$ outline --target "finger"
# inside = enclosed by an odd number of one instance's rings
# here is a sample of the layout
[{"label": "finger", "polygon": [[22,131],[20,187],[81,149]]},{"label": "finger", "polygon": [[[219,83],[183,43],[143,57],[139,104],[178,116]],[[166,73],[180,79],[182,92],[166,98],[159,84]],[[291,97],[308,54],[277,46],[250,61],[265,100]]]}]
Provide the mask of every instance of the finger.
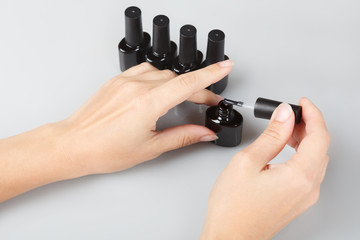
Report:
[{"label": "finger", "polygon": [[[214,106],[218,104],[224,98],[206,89],[203,89],[188,98],[187,101],[189,101],[198,104],[205,104],[209,106]],[[155,88],[166,83],[167,81],[171,81],[171,79],[157,79],[159,80],[154,80],[144,81],[144,85],[145,83],[150,89]]]},{"label": "finger", "polygon": [[301,123],[295,125],[294,127],[294,131],[293,131],[292,135],[287,144],[296,150],[297,150],[298,147],[300,142],[301,142],[305,135],[305,125],[303,121],[299,122]]},{"label": "finger", "polygon": [[323,168],[324,163],[327,159],[328,141],[329,141],[327,136],[320,134],[311,134],[306,136],[299,145],[297,151],[293,156],[288,162],[290,164],[295,164],[296,168],[302,169],[307,175],[311,176],[315,176],[319,174]]},{"label": "finger", "polygon": [[329,161],[329,157],[327,154],[325,161],[324,160],[324,165],[321,172],[321,177],[320,182],[323,182],[326,172]]},{"label": "finger", "polygon": [[306,134],[305,129],[305,125],[303,121],[302,120],[299,124],[295,125],[294,130],[292,136],[293,139],[299,144],[305,136]]},{"label": "finger", "polygon": [[173,72],[169,70],[156,70],[147,72],[137,76],[136,75],[137,79],[145,81],[162,80],[170,80],[178,76],[178,75]]},{"label": "finger", "polygon": [[299,142],[293,137],[292,137],[288,140],[287,145],[288,145],[293,148],[296,149],[297,149],[297,148],[299,144]]},{"label": "finger", "polygon": [[227,75],[228,75],[232,68],[232,63],[229,59],[209,66],[205,68],[192,72],[180,75],[172,80],[163,85],[159,87],[154,89],[151,93],[152,102],[154,111],[154,113],[160,116],[164,115],[169,109],[184,101],[194,94],[205,88],[210,85],[218,81]]},{"label": "finger", "polygon": [[300,166],[306,169],[311,169],[315,171],[319,169],[325,159],[327,159],[323,157],[326,156],[330,142],[330,137],[327,130],[324,119],[320,111],[312,104],[310,100],[304,98],[300,100],[303,107],[303,120],[305,125],[305,129],[306,135],[299,144],[297,151],[297,157],[289,160],[290,161],[297,161]]},{"label": "finger", "polygon": [[300,105],[303,107],[302,118],[305,124],[306,135],[315,132],[323,131],[327,132],[327,128],[322,114],[318,108],[308,99],[303,97],[300,101]]},{"label": "finger", "polygon": [[282,150],[288,141],[292,133],[294,125],[294,115],[292,109],[289,104],[281,103],[276,109],[272,115],[270,122],[266,130],[249,146],[240,152],[240,156],[241,155],[245,154],[250,162],[255,166],[257,170],[262,170],[266,165],[270,161]]},{"label": "finger", "polygon": [[203,89],[193,95],[189,98],[187,100],[194,103],[201,104],[205,104],[209,106],[214,106],[218,104],[222,99],[223,101],[223,97],[212,92],[206,89]]},{"label": "finger", "polygon": [[156,144],[156,149],[162,153],[168,151],[180,148],[189,145],[202,141],[204,142],[208,141],[212,141],[218,139],[214,132],[207,128],[203,126],[189,124],[187,125],[183,125],[170,128],[159,132],[155,135],[155,139],[154,143]]},{"label": "finger", "polygon": [[[299,143],[303,140],[307,133],[306,132],[304,120],[304,118],[303,118],[301,122],[295,126],[293,134],[293,138]],[[307,103],[309,103],[309,99],[307,102],[305,98],[303,98],[299,101],[299,105],[301,106]],[[312,105],[319,111],[312,103],[310,104]],[[304,117],[306,114],[303,114]],[[308,109],[307,107],[306,109]]]},{"label": "finger", "polygon": [[[189,101],[198,104],[204,104],[210,106],[214,106],[218,104],[224,98],[206,89],[203,89],[188,98],[187,101]],[[149,88],[150,89],[155,88],[166,83],[170,79],[164,79],[160,80],[154,80],[144,81],[144,85],[145,83]]]},{"label": "finger", "polygon": [[140,64],[132,67],[128,69],[118,76],[125,77],[129,77],[136,76],[140,74],[144,74],[144,73],[153,71],[157,71],[159,70],[150,64],[150,63],[144,62]]},{"label": "finger", "polygon": [[152,89],[160,86],[164,84],[168,81],[170,80],[166,79],[148,80],[150,79],[146,80],[147,81],[140,80],[143,85],[148,87],[148,89]]}]

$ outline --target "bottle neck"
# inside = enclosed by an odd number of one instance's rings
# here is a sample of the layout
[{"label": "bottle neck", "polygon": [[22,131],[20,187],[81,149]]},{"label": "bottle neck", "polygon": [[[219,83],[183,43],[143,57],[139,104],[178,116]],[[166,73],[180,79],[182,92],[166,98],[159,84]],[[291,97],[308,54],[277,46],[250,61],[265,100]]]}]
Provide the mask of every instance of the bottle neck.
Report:
[{"label": "bottle neck", "polygon": [[231,104],[224,103],[224,101],[220,101],[217,107],[216,112],[217,119],[220,121],[223,121],[228,122],[232,120],[234,116],[233,107],[233,105]]}]

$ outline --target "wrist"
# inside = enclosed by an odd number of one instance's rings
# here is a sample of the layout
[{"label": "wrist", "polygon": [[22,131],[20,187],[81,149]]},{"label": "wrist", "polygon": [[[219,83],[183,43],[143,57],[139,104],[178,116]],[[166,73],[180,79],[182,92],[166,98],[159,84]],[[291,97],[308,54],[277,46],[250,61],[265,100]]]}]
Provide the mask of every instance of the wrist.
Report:
[{"label": "wrist", "polygon": [[81,176],[82,173],[76,165],[70,158],[66,156],[66,152],[63,148],[62,141],[64,134],[64,130],[59,123],[52,123],[39,127],[35,129],[0,141],[0,192],[5,193],[0,196],[0,202],[30,190],[50,183]]},{"label": "wrist", "polygon": [[46,128],[51,139],[53,139],[53,144],[52,148],[56,157],[56,162],[55,164],[59,170],[58,173],[58,181],[63,180],[71,179],[84,176],[93,173],[89,171],[85,160],[82,156],[77,143],[76,136],[76,132],[73,128],[71,123],[67,120],[63,120],[58,122],[47,124],[43,127]]}]

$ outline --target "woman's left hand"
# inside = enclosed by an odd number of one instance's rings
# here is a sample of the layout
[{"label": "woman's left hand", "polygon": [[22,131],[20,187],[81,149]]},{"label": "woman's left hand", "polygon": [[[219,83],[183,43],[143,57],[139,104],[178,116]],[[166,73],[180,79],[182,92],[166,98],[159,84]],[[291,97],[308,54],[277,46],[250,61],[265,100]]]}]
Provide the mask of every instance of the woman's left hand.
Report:
[{"label": "woman's left hand", "polygon": [[200,70],[178,76],[174,73],[168,70],[159,71],[147,63],[140,64],[111,79],[75,113],[67,119],[55,124],[61,131],[59,142],[69,164],[77,165],[73,168],[82,171],[79,175],[114,172],[126,169],[140,163],[154,158],[165,152],[201,141],[211,141],[217,138],[214,132],[203,126],[189,124],[170,128],[160,131],[156,130],[156,121],[173,107],[186,100],[196,103],[211,105],[216,105],[222,98],[204,88],[226,76],[232,69],[232,61],[224,61]]}]

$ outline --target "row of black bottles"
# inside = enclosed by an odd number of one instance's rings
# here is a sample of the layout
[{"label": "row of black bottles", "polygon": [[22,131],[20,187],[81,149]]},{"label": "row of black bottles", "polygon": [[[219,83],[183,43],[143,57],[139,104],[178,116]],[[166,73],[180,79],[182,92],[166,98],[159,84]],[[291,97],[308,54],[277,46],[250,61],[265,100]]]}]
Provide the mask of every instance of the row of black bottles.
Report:
[{"label": "row of black bottles", "polygon": [[[204,61],[202,52],[197,49],[196,32],[196,28],[191,25],[184,25],[180,30],[180,40],[179,55],[177,55],[177,46],[174,42],[170,40],[169,18],[164,15],[158,15],[153,20],[153,30],[152,47],[150,44],[151,37],[148,33],[143,32],[141,16],[141,10],[136,7],[130,7],[125,10],[125,38],[118,44],[121,71],[124,71],[131,67],[147,61],[160,70],[169,69],[178,74],[186,73],[228,59],[224,52],[224,46],[225,34],[220,30],[213,30],[209,32],[208,39],[206,57]],[[214,143],[221,146],[232,147],[240,144],[242,136],[243,119],[242,115],[233,108],[234,105],[242,107],[245,106],[243,102],[225,99],[216,106],[209,107],[206,112],[205,121],[205,126],[215,132],[218,138]],[[255,117],[260,118],[270,119],[273,112],[281,102],[263,98],[258,98],[253,108]],[[228,80],[228,75],[218,82],[207,88],[218,95],[226,88]],[[295,123],[301,122],[301,107],[296,105],[291,105],[295,115]]]},{"label": "row of black bottles", "polygon": [[[141,10],[137,7],[132,6],[125,9],[125,36],[120,42],[118,46],[119,53],[120,67],[121,71],[124,71],[131,67],[147,61],[160,70],[167,69],[171,70],[178,74],[182,74],[199,69],[220,61],[229,59],[224,53],[225,35],[221,30],[216,29],[209,32],[208,39],[206,57],[204,61],[202,52],[197,49],[197,41],[196,37],[197,31],[195,27],[191,25],[184,25],[180,30],[179,55],[177,55],[177,44],[170,40],[170,21],[168,17],[164,15],[159,15],[153,18],[153,28],[152,47],[150,44],[151,38],[149,34],[143,31],[141,15]],[[217,94],[223,92],[227,85],[228,79],[228,75],[218,82],[208,87],[208,89]]]}]

